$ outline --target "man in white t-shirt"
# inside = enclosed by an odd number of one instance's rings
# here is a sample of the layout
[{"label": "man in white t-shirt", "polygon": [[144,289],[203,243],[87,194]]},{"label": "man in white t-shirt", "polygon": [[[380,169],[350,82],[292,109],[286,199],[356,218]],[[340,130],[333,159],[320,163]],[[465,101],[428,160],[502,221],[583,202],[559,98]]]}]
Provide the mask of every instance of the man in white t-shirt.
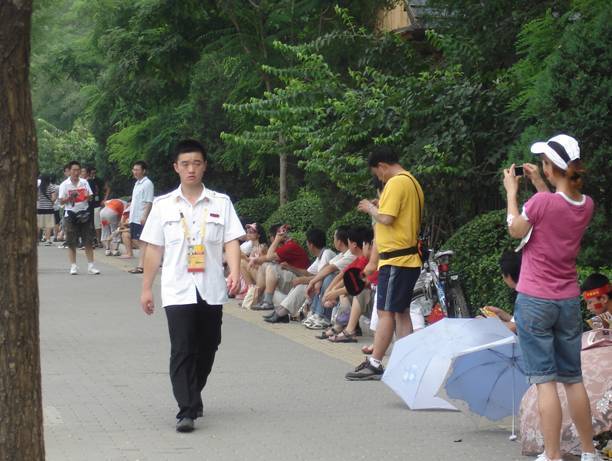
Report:
[{"label": "man in white t-shirt", "polygon": [[89,210],[89,202],[92,192],[86,179],[80,179],[81,167],[79,161],[71,161],[67,165],[69,169],[69,177],[60,184],[58,194],[59,201],[64,207],[64,220],[65,242],[69,249],[69,259],[71,264],[70,275],[78,275],[78,267],[76,263],[76,250],[79,239],[83,242],[88,262],[88,274],[95,275],[101,273],[94,266],[93,243],[95,236],[93,225],[93,217]]},{"label": "man in white t-shirt", "polygon": [[295,316],[306,299],[306,289],[308,284],[320,270],[324,267],[335,257],[335,253],[329,249],[325,248],[325,233],[318,229],[311,229],[306,233],[307,247],[311,255],[316,257],[315,261],[305,270],[289,266],[285,263],[281,263],[282,267],[295,273],[298,277],[293,279],[291,283],[293,287],[289,292],[284,300],[270,314],[264,315],[264,321],[271,323],[289,323],[291,316]]},{"label": "man in white t-shirt", "polygon": [[[194,420],[203,415],[202,393],[213,365],[216,352],[221,341],[222,305],[228,300],[228,292],[235,295],[240,285],[240,252],[238,239],[245,233],[228,196],[206,189],[201,181],[207,166],[205,148],[196,140],[185,140],[178,143],[175,149],[174,168],[180,178],[180,186],[175,190],[156,199],[142,233],[142,240],[147,242],[141,300],[141,307],[148,316],[154,312],[152,286],[163,256],[161,287],[162,304],[167,318],[171,345],[170,374],[173,390],[179,408],[176,427],[177,432],[191,432],[194,428]],[[224,278],[223,257],[224,250],[229,272],[228,279]]]},{"label": "man in white t-shirt", "polygon": [[147,166],[146,162],[139,160],[133,164],[132,172],[136,182],[134,186],[131,200],[129,221],[131,241],[139,248],[139,261],[136,267],[127,272],[135,274],[142,274],[146,247],[146,243],[140,241],[140,236],[151,209],[154,197],[154,186],[151,180],[146,176],[147,170]]}]

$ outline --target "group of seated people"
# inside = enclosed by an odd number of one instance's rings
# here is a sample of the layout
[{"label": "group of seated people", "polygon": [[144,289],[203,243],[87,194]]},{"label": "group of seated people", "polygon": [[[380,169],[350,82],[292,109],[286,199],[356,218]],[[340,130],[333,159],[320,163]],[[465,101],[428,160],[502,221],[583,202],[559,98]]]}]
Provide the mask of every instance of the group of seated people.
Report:
[{"label": "group of seated people", "polygon": [[[364,278],[363,271],[369,260],[373,237],[372,228],[339,226],[333,234],[333,249],[327,248],[325,233],[318,229],[311,229],[306,234],[306,244],[308,252],[292,239],[288,226],[276,224],[269,229],[271,240],[267,240],[266,233],[260,223],[246,224],[246,240],[241,246],[241,272],[244,282],[244,290],[236,297],[241,299],[247,296],[250,310],[270,311],[263,316],[263,320],[270,323],[288,323],[292,320],[300,320],[306,328],[322,331],[317,337],[334,342],[356,342],[361,333],[359,320],[362,315],[372,315],[372,323],[376,322],[375,295],[377,272],[361,281],[358,291],[353,287],[352,278]],[[591,328],[609,328],[612,324],[612,288],[607,277],[601,274],[592,274],[584,282],[582,288],[584,300],[593,317],[586,321]],[[521,252],[505,251],[499,261],[501,276],[506,285],[514,291],[520,275]],[[513,317],[501,308],[493,306],[484,306],[480,312],[486,316],[496,316],[512,331],[517,332]],[[309,254],[315,260],[310,262]]]},{"label": "group of seated people", "polygon": [[[361,315],[371,312],[374,299],[372,291],[376,283],[376,274],[361,282],[358,290],[345,284],[346,274],[352,269],[359,277],[369,260],[373,236],[372,228],[340,226],[335,230],[333,238],[334,251],[326,246],[325,233],[319,229],[311,229],[306,234],[307,251],[291,238],[288,227],[278,224],[271,226],[270,233],[272,237],[268,245],[264,229],[259,223],[246,224],[247,239],[241,246],[242,254],[241,275],[252,292],[249,301],[251,310],[270,311],[262,319],[270,323],[289,323],[291,319],[301,320],[306,328],[323,331],[317,337],[335,342],[356,342],[356,336],[360,335],[359,320]],[[309,253],[315,261],[310,262]],[[244,291],[239,297],[245,297]]]}]

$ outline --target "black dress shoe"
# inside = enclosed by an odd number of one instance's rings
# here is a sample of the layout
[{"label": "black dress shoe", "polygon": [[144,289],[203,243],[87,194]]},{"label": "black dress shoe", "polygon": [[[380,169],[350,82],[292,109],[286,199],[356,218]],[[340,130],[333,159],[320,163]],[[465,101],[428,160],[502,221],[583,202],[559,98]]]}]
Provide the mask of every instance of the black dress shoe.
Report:
[{"label": "black dress shoe", "polygon": [[276,312],[271,316],[263,319],[267,322],[270,323],[289,323],[290,319],[288,314],[281,316],[279,316]]},{"label": "black dress shoe", "polygon": [[262,319],[263,318],[265,319],[270,318],[277,314],[276,313],[275,311],[272,311],[266,314],[262,315]]},{"label": "black dress shoe", "polygon": [[194,429],[194,421],[193,419],[188,417],[184,417],[184,418],[179,419],[176,425],[176,431],[185,433],[188,432],[192,432]]}]

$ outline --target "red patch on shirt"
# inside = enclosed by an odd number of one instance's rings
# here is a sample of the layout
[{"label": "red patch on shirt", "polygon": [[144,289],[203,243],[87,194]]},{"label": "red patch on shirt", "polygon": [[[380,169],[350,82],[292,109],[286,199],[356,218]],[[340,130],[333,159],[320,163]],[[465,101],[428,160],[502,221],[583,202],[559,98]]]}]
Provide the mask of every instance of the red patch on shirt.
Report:
[{"label": "red patch on shirt", "polygon": [[219,216],[219,214],[214,213],[210,213],[210,216],[216,218],[220,217]]}]

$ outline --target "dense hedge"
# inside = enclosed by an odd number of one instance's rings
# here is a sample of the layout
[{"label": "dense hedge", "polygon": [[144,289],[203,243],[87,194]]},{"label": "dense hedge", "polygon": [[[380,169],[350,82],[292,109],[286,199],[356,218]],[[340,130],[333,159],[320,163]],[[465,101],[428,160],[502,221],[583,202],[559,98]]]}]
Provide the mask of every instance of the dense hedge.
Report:
[{"label": "dense hedge", "polygon": [[271,225],[277,223],[289,224],[293,232],[304,232],[312,228],[318,228],[326,231],[333,218],[327,214],[322,202],[320,198],[313,193],[304,191],[294,200],[285,204],[272,213],[265,222],[264,225],[267,231]]},{"label": "dense hedge", "polygon": [[445,243],[441,249],[455,250],[455,259],[453,265],[453,271],[460,274],[463,288],[472,309],[472,314],[475,314],[477,309],[485,305],[495,305],[512,313],[511,297],[512,293],[502,280],[498,262],[503,250],[515,247],[517,243],[508,236],[506,225],[506,213],[502,210],[497,210],[480,215],[462,227]]},{"label": "dense hedge", "polygon": [[268,218],[278,207],[278,196],[262,195],[257,197],[242,199],[235,203],[235,208],[238,215],[249,222],[253,222],[264,223]]}]

